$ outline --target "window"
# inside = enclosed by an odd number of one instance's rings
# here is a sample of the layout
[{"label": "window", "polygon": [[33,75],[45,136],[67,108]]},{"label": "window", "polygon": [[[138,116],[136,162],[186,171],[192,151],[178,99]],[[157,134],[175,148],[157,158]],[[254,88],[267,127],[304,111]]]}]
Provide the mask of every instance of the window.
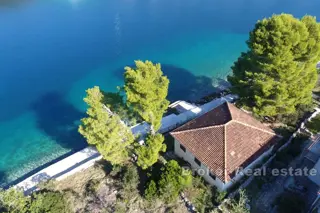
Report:
[{"label": "window", "polygon": [[215,180],[216,180],[216,176],[214,175],[210,172],[209,174],[212,179]]},{"label": "window", "polygon": [[185,152],[186,152],[186,148],[182,145],[180,143],[180,149],[184,151]]},{"label": "window", "polygon": [[200,166],[201,166],[201,162],[196,158],[194,158],[194,161]]}]

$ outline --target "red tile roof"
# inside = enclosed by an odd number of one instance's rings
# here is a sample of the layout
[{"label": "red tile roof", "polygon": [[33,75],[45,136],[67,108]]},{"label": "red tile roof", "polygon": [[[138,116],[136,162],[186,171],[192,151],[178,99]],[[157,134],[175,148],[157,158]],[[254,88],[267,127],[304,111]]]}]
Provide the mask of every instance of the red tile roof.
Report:
[{"label": "red tile roof", "polygon": [[240,167],[245,168],[280,139],[272,130],[248,114],[227,102],[178,128],[171,132],[172,136],[177,140],[189,151],[212,171],[217,177],[224,182],[230,181],[234,177],[236,169]]}]

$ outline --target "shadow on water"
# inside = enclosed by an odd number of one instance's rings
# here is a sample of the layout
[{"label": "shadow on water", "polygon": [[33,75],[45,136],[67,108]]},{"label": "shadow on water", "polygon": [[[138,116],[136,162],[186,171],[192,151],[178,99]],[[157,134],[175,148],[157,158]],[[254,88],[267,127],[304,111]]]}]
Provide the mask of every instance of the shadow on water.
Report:
[{"label": "shadow on water", "polygon": [[84,148],[88,145],[87,144],[82,136],[78,132],[79,120],[85,116],[84,113],[80,112],[70,104],[64,100],[63,96],[56,92],[50,92],[40,98],[32,104],[31,109],[35,112],[37,119],[37,124],[39,129],[49,136],[64,148],[71,149],[71,151],[37,168],[17,179],[9,183],[6,180],[6,174],[0,170],[0,183],[4,183],[0,187],[7,188],[18,183],[32,175],[51,165]]},{"label": "shadow on water", "polygon": [[69,149],[75,150],[79,150],[85,147],[86,143],[84,139],[78,132],[79,120],[85,116],[84,113],[79,111],[73,106],[69,103],[65,101],[63,96],[56,92],[50,92],[40,98],[32,104],[32,109],[35,113],[37,118],[37,127],[63,147]]},{"label": "shadow on water", "polygon": [[[199,99],[214,92],[220,91],[220,86],[213,86],[213,79],[209,77],[205,76],[196,76],[186,69],[174,66],[175,65],[162,64],[162,69],[164,73],[168,77],[170,81],[168,98],[170,101],[181,100],[187,100],[194,101]],[[225,83],[220,79],[219,84]]]},{"label": "shadow on water", "polygon": [[1,189],[4,185],[5,184],[2,184],[7,182],[7,176],[5,172],[1,170],[0,171],[0,184],[1,182],[0,187]]},{"label": "shadow on water", "polygon": [[[205,76],[197,76],[188,70],[183,68],[168,64],[161,64],[162,70],[164,74],[168,77],[170,81],[169,88],[168,99],[172,102],[178,100],[186,100],[193,101],[198,100],[203,97],[212,93],[221,91],[224,88],[228,87],[229,83],[223,79],[213,79],[209,77]],[[122,80],[123,79],[124,69],[120,68],[114,72],[115,76]],[[134,65],[130,65],[130,67],[134,67]]]}]

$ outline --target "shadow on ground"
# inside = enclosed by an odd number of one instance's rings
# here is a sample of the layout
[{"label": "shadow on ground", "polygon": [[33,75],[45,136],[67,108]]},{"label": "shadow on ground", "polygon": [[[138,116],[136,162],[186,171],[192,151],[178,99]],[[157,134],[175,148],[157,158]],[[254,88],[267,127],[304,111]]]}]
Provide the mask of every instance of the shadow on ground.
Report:
[{"label": "shadow on ground", "polygon": [[41,97],[37,101],[32,104],[32,109],[35,113],[37,118],[37,125],[39,129],[49,136],[59,144],[63,147],[68,149],[79,150],[86,147],[86,143],[84,139],[78,132],[79,120],[85,116],[85,114],[79,111],[72,105],[64,100],[64,97],[60,94],[56,92],[50,92]]},{"label": "shadow on ground", "polygon": [[[198,100],[203,97],[212,93],[221,91],[223,88],[228,87],[229,83],[222,79],[213,79],[206,76],[197,76],[188,70],[183,68],[168,64],[161,64],[162,70],[164,75],[168,76],[169,80],[170,80],[169,89],[168,99],[172,102],[178,100],[186,100],[193,101]],[[119,68],[114,73],[119,79],[123,80],[124,68]],[[134,65],[130,65],[130,67],[134,67]]]}]

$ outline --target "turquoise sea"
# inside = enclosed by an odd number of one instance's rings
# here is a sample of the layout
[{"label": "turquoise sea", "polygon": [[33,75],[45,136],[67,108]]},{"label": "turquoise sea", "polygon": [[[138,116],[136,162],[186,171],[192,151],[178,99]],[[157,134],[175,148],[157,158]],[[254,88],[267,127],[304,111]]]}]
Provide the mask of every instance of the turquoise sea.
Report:
[{"label": "turquoise sea", "polygon": [[191,100],[213,91],[215,87],[223,81],[230,71],[230,67],[242,51],[246,50],[245,41],[256,20],[281,12],[291,13],[299,17],[305,14],[319,15],[320,0],[162,0],[1,0],[0,5],[0,153],[0,173],[1,185],[20,179],[62,156],[67,155],[84,147],[86,143],[77,132],[78,121],[84,114],[85,106],[82,100],[85,94],[85,89],[97,85],[108,91],[114,91],[117,86],[122,84],[123,66],[132,65],[135,59],[158,61],[163,65],[163,69],[170,79],[170,100],[184,99]]}]

